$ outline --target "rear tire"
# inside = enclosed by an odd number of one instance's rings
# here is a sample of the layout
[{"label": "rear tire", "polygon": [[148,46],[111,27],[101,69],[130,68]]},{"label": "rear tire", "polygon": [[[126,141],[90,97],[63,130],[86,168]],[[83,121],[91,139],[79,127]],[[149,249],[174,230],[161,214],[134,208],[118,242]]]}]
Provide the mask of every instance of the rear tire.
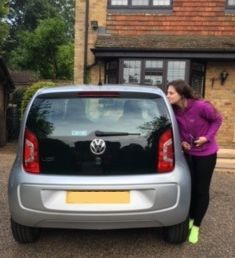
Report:
[{"label": "rear tire", "polygon": [[11,228],[13,236],[16,241],[20,243],[32,243],[39,239],[40,235],[40,229],[38,228],[30,227],[19,224],[12,219],[11,220]]},{"label": "rear tire", "polygon": [[189,218],[186,219],[186,220],[181,223],[176,225],[170,226],[164,229],[165,231],[164,238],[166,242],[174,244],[180,244],[186,241],[188,236],[189,228]]}]

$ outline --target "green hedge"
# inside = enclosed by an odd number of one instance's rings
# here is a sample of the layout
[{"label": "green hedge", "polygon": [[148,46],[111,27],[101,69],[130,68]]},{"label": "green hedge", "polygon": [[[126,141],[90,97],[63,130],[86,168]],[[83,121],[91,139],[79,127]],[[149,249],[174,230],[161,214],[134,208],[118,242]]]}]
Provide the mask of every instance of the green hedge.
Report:
[{"label": "green hedge", "polygon": [[16,88],[12,94],[10,101],[11,104],[13,104],[17,105],[18,108],[20,108],[24,93],[26,90],[26,88],[17,88],[17,90]]},{"label": "green hedge", "polygon": [[22,117],[25,110],[29,102],[33,96],[36,92],[38,90],[42,88],[55,87],[55,83],[51,82],[42,82],[44,81],[35,83],[31,86],[27,88],[23,95],[23,96],[20,109],[21,117]]}]

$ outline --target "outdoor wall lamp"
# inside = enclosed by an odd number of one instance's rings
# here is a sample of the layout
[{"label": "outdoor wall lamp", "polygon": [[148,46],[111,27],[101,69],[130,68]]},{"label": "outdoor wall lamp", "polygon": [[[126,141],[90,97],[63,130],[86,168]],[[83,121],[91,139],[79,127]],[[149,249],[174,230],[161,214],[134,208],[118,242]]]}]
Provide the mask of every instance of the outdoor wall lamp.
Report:
[{"label": "outdoor wall lamp", "polygon": [[91,26],[92,30],[96,31],[98,28],[98,21],[96,20],[92,20],[91,22]]},{"label": "outdoor wall lamp", "polygon": [[224,84],[228,77],[229,73],[228,72],[224,70],[224,72],[223,70],[220,74],[220,79],[221,85],[225,85]]}]

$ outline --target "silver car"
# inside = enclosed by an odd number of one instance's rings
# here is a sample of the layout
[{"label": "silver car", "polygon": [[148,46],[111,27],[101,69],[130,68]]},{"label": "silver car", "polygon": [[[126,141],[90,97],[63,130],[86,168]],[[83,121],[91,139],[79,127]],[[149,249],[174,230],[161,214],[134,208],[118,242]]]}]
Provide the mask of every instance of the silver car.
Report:
[{"label": "silver car", "polygon": [[177,126],[172,110],[163,92],[156,87],[136,86],[106,85],[108,86],[80,86],[52,88],[39,90],[34,96],[26,109],[21,128],[17,156],[10,173],[8,189],[12,232],[15,240],[21,243],[35,242],[39,237],[42,228],[110,229],[152,227],[162,227],[166,241],[173,243],[181,243],[186,240],[188,232],[188,216],[190,201],[190,174],[182,152]]}]

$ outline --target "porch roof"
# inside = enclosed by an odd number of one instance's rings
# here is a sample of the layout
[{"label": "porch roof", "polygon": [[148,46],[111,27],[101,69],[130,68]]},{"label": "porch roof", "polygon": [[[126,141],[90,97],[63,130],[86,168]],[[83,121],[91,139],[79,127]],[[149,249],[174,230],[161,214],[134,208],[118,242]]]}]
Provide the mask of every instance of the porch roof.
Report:
[{"label": "porch roof", "polygon": [[91,50],[95,53],[96,57],[139,57],[143,56],[148,57],[183,58],[191,58],[224,59],[235,60],[235,36],[186,36],[147,35],[139,36],[126,36],[110,35],[99,35],[96,42],[95,48]]}]

